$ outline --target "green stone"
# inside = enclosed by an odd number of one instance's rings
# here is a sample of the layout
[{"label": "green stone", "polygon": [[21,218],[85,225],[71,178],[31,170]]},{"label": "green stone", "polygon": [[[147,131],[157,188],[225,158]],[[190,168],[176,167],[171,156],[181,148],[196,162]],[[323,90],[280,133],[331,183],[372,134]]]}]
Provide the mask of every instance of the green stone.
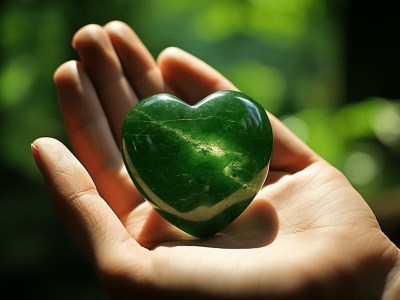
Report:
[{"label": "green stone", "polygon": [[262,186],[267,175],[272,149],[273,139],[271,126],[265,110],[254,100],[242,93],[234,91],[221,91],[210,95],[197,104],[192,106],[171,95],[161,94],[153,96],[139,102],[127,115],[122,128],[122,150],[125,164],[134,183],[145,199],[150,202],[156,211],[172,224],[195,237],[208,237],[223,229],[239,216],[251,202]]}]

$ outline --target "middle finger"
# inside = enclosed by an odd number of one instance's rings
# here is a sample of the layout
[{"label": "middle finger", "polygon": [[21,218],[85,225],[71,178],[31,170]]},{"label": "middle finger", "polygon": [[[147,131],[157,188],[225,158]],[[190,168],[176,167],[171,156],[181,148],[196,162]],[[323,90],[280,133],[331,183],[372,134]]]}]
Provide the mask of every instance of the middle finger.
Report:
[{"label": "middle finger", "polygon": [[124,119],[129,110],[133,107],[138,100],[136,95],[126,78],[123,72],[121,64],[108,35],[101,26],[92,24],[84,27],[76,33],[73,39],[73,46],[76,48],[86,72],[89,74],[106,115],[115,140],[119,146],[121,127]]},{"label": "middle finger", "polygon": [[112,21],[104,26],[104,28],[108,34],[119,58],[126,77],[140,100],[155,94],[164,92],[173,93],[165,83],[160,70],[153,57],[137,35],[128,25],[120,21]]}]

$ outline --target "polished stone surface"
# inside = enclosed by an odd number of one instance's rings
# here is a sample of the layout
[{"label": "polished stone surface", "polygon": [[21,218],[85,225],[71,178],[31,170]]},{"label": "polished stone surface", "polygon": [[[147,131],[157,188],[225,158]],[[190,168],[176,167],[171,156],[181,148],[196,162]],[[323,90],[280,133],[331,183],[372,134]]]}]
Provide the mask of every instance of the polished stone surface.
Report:
[{"label": "polished stone surface", "polygon": [[156,95],[141,101],[128,113],[122,128],[122,147],[125,164],[132,179],[140,192],[164,218],[180,229],[196,237],[209,237],[229,225],[248,206],[262,186],[268,172],[273,140],[271,126],[265,110],[257,103],[243,93],[231,91],[223,91],[212,94],[192,107],[173,96],[165,94]]}]

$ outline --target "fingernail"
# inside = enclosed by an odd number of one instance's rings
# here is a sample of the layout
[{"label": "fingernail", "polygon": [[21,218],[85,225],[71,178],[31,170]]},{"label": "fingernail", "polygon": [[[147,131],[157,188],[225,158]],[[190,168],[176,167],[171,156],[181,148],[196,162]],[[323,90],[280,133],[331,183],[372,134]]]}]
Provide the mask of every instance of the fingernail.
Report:
[{"label": "fingernail", "polygon": [[40,171],[42,172],[41,159],[39,150],[37,146],[33,143],[31,143],[31,151],[36,164]]},{"label": "fingernail", "polygon": [[33,156],[36,161],[39,160],[39,150],[35,144],[33,143],[31,143],[31,151]]}]

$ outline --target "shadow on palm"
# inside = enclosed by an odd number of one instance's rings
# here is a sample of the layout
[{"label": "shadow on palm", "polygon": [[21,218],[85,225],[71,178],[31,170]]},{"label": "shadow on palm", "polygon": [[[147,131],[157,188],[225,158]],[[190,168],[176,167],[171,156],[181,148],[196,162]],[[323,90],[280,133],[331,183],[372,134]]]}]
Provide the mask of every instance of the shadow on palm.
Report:
[{"label": "shadow on palm", "polygon": [[[129,214],[124,223],[129,233],[143,246],[149,249],[153,249],[162,246],[172,247],[181,246],[194,246],[218,248],[231,249],[258,248],[266,246],[273,242],[277,235],[279,228],[279,224],[278,215],[276,210],[268,199],[258,195],[239,217],[226,228],[209,238],[198,239],[182,231],[167,221],[153,209],[151,205],[145,201],[138,206]],[[271,171],[271,178],[275,174]]]}]

